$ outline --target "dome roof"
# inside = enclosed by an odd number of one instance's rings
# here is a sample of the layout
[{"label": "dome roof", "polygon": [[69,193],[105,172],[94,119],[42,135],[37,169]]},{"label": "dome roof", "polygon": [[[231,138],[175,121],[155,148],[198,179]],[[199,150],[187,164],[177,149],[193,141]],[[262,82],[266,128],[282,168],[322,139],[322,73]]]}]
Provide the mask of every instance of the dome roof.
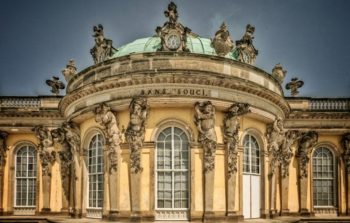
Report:
[{"label": "dome roof", "polygon": [[[111,57],[114,58],[119,57],[127,55],[136,53],[155,52],[161,47],[161,42],[160,37],[149,37],[145,38],[137,39],[130,43],[124,45],[120,47],[116,53]],[[217,55],[213,47],[211,47],[211,40],[207,38],[198,37],[194,37],[190,36],[191,37],[187,37],[187,47],[190,51],[192,53],[211,55]],[[224,57],[236,60],[237,57],[234,49]]]}]

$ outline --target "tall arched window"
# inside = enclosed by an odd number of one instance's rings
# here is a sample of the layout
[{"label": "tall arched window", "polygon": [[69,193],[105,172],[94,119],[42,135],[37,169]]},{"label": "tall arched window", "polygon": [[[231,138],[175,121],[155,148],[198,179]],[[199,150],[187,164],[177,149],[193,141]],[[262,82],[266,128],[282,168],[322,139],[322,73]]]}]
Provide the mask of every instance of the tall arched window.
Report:
[{"label": "tall arched window", "polygon": [[244,218],[259,218],[260,216],[260,156],[260,150],[259,145],[255,137],[247,133],[243,140],[244,151],[243,158],[243,212]]},{"label": "tall arched window", "polygon": [[244,146],[244,153],[243,168],[243,172],[245,173],[260,174],[260,153],[259,146],[256,139],[251,135],[246,135],[243,142]]},{"label": "tall arched window", "polygon": [[156,147],[157,154],[156,157],[156,213],[156,218],[159,220],[165,219],[170,220],[188,219],[189,199],[189,147],[188,138],[184,131],[176,127],[168,127],[161,132],[157,138]]},{"label": "tall arched window", "polygon": [[103,153],[103,138],[101,134],[95,134],[92,138],[89,145],[88,150],[88,177],[89,181],[88,188],[88,209],[102,209],[103,205],[103,182],[104,184],[103,178],[104,174]]},{"label": "tall arched window", "polygon": [[335,185],[336,176],[335,178],[336,169],[335,160],[332,152],[328,148],[324,147],[319,147],[314,151],[312,160],[313,164],[313,202],[315,207],[319,206],[322,207],[332,207],[336,206],[336,189]]},{"label": "tall arched window", "polygon": [[30,145],[22,145],[17,151],[15,157],[15,207],[33,207],[35,210],[36,202],[36,190],[37,168],[37,163],[36,152],[34,147]]}]

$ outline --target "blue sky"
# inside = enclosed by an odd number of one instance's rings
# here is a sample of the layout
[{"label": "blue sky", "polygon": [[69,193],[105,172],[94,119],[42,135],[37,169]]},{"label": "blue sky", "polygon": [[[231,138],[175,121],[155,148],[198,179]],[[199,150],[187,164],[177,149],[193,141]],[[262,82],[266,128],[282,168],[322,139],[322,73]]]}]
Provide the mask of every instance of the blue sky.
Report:
[{"label": "blue sky", "polygon": [[[259,52],[255,65],[270,73],[275,63],[280,63],[288,72],[283,86],[293,77],[298,77],[305,81],[305,85],[300,91],[300,96],[313,97],[350,97],[350,74],[349,70],[350,58],[350,1],[343,0],[202,0],[175,0],[178,8],[180,22],[201,36],[211,38],[224,20],[227,24],[233,40],[240,39],[244,32],[246,24],[250,23],[256,27],[254,43]],[[70,58],[75,59],[79,71],[93,64],[89,51],[94,44],[92,29],[94,25],[103,24],[106,37],[113,40],[115,48],[139,38],[153,36],[156,26],[163,24],[166,20],[163,13],[170,1],[160,0],[130,0],[126,1],[106,0],[101,1],[89,0],[49,0],[26,1],[12,0],[0,0],[0,66],[0,95],[50,95],[50,88],[43,82],[55,75],[63,79],[61,72]],[[287,96],[290,92],[284,91]]]}]

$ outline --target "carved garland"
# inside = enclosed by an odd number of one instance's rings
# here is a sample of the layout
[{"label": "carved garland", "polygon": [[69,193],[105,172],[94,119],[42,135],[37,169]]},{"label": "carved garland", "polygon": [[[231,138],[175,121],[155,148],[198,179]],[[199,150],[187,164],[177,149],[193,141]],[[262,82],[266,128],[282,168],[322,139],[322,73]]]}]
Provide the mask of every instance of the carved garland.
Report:
[{"label": "carved garland", "polygon": [[120,150],[120,137],[121,139],[120,132],[118,126],[117,120],[115,115],[111,110],[106,104],[102,103],[95,110],[96,117],[95,118],[96,122],[103,126],[104,133],[106,137],[106,143],[108,150],[108,156],[110,164],[109,169],[110,172],[115,171],[117,171],[118,167],[118,150]]},{"label": "carved garland", "polygon": [[228,177],[231,178],[233,174],[237,172],[237,149],[239,138],[238,134],[240,127],[240,122],[239,124],[240,116],[250,112],[249,108],[249,104],[239,103],[234,103],[228,110],[226,113],[224,120],[224,142],[226,146],[227,160],[227,169]]},{"label": "carved garland", "polygon": [[127,128],[125,132],[126,141],[128,142],[130,151],[130,173],[135,174],[141,173],[144,170],[141,166],[141,149],[144,141],[145,127],[145,122],[147,118],[148,114],[149,107],[147,103],[147,99],[140,97],[136,97],[132,99],[129,107],[130,113],[130,120]]}]

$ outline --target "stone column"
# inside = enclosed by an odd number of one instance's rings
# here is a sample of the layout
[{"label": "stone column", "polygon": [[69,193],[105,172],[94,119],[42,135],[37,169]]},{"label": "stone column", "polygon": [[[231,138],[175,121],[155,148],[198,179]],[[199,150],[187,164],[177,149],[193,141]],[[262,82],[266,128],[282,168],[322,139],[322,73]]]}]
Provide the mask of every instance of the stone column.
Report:
[{"label": "stone column", "polygon": [[4,185],[4,172],[6,160],[7,154],[6,156],[7,149],[6,138],[7,140],[8,133],[0,130],[0,217],[3,213],[3,201],[4,193],[3,189]]},{"label": "stone column", "polygon": [[204,220],[212,221],[214,217],[213,202],[214,191],[215,169],[215,158],[217,142],[217,138],[215,130],[215,108],[209,100],[204,102],[195,102],[195,112],[194,121],[197,127],[199,133],[198,138],[198,142],[202,144],[204,159],[203,157],[204,183]]},{"label": "stone column", "polygon": [[276,173],[277,171],[273,173],[269,173],[268,177],[269,181],[269,214],[271,218],[275,216],[277,214],[276,205],[276,176],[277,178]]},{"label": "stone column", "polygon": [[43,207],[41,211],[42,213],[46,213],[51,211],[50,206],[51,189],[51,168],[52,168],[51,166],[46,169],[50,172],[50,173],[45,173],[45,171],[43,171],[42,180],[42,187],[43,203]]},{"label": "stone column", "polygon": [[129,145],[130,152],[129,173],[130,178],[131,200],[131,212],[130,221],[141,221],[142,218],[141,213],[141,203],[140,199],[141,183],[141,174],[143,170],[141,163],[141,152],[144,140],[145,134],[145,122],[148,115],[149,105],[148,107],[147,99],[142,97],[136,97],[132,99],[129,108],[130,116],[130,120],[127,128],[125,133],[126,139]]},{"label": "stone column", "polygon": [[[104,202],[103,214],[108,216],[109,220],[117,220],[119,213],[119,206],[117,193],[118,189],[118,166],[120,151],[120,142],[121,134],[118,125],[115,112],[111,111],[110,107],[103,103],[95,109],[96,118],[95,116],[95,121],[100,124],[103,128],[106,144],[104,151],[105,171],[104,177],[105,181],[104,188],[109,193],[104,192],[104,196],[105,202],[109,198],[109,208],[107,208],[107,204],[108,203]],[[107,198],[107,193],[109,196]],[[108,185],[109,187],[105,186]]]},{"label": "stone column", "polygon": [[307,206],[307,199],[309,194],[308,191],[308,180],[309,166],[310,154],[314,145],[316,144],[318,139],[318,135],[317,133],[313,131],[308,131],[310,132],[303,133],[298,143],[299,144],[297,153],[297,157],[299,165],[298,173],[299,177],[299,211],[300,215],[304,215],[308,216],[310,215],[310,211],[308,207]]},{"label": "stone column", "polygon": [[345,188],[346,194],[346,214],[349,215],[350,213],[350,133],[346,133],[342,136],[341,143],[343,148],[342,154],[342,158],[344,163],[346,176],[346,190]]},{"label": "stone column", "polygon": [[4,175],[3,158],[3,156],[2,158],[0,154],[0,216],[3,215],[3,193]]},{"label": "stone column", "polygon": [[228,109],[226,113],[223,121],[224,131],[224,141],[226,149],[226,196],[227,196],[226,200],[227,204],[226,215],[228,220],[230,219],[232,220],[243,217],[242,216],[238,217],[235,207],[236,205],[235,201],[236,197],[235,195],[236,189],[237,174],[238,166],[237,164],[238,160],[238,144],[239,138],[240,120],[240,116],[249,112],[249,105],[241,103],[233,103]]},{"label": "stone column", "polygon": [[280,175],[281,179],[280,196],[281,194],[281,215],[285,215],[289,213],[288,203],[289,195],[289,176],[282,177],[284,176]]}]

